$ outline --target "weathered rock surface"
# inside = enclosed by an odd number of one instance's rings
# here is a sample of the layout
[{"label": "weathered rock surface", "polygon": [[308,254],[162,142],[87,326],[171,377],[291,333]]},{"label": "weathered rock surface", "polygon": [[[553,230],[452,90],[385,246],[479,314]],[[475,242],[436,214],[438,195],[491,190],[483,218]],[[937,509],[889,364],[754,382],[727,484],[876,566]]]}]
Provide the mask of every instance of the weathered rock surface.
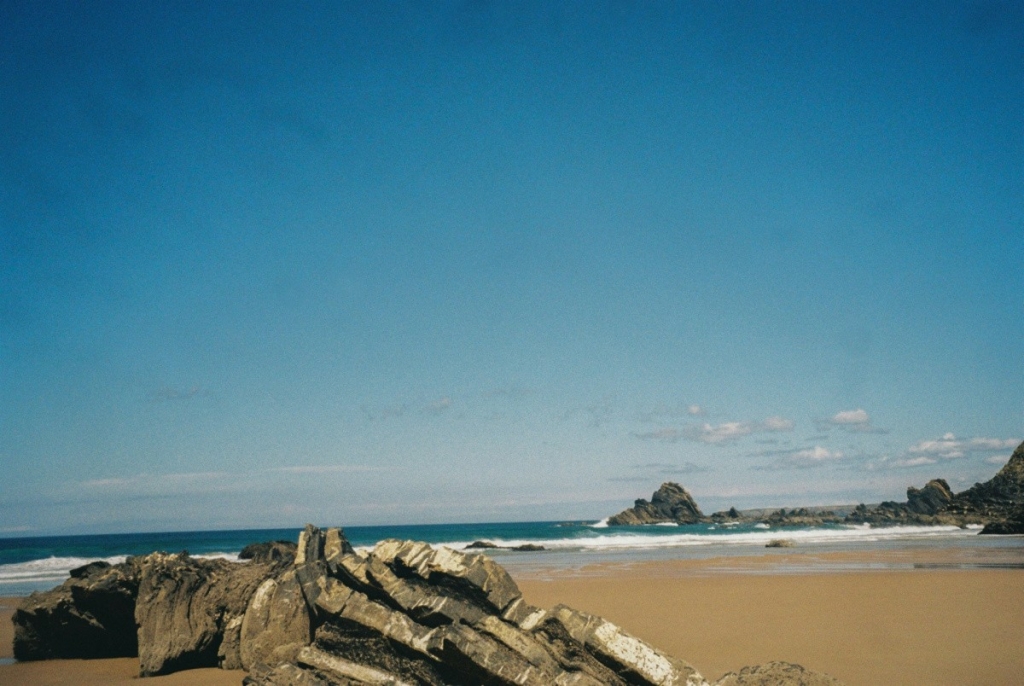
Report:
[{"label": "weathered rock surface", "polygon": [[1024,534],[1024,503],[1017,505],[1014,509],[1010,511],[1006,519],[986,524],[980,534],[1018,535]]},{"label": "weathered rock surface", "polygon": [[285,567],[293,564],[297,550],[297,544],[289,541],[269,541],[271,542],[256,543],[245,546],[240,552],[238,556],[240,560],[249,560],[255,563],[280,565]]},{"label": "weathered rock surface", "polygon": [[661,523],[691,524],[707,520],[690,494],[678,483],[666,482],[653,494],[650,502],[643,499],[636,500],[634,506],[608,519],[608,525],[639,525]]},{"label": "weathered rock surface", "polygon": [[190,668],[220,666],[229,669],[241,668],[240,645],[241,627],[246,609],[252,596],[268,574],[267,566],[235,563],[222,559],[191,558],[187,553],[172,554],[154,553],[141,562],[138,594],[135,604],[135,620],[138,627],[138,653],[140,661],[140,671],[143,676],[163,674]]},{"label": "weathered rock surface", "polygon": [[841,682],[830,676],[825,674],[808,670],[799,665],[776,661],[752,667],[745,667],[737,673],[728,673],[716,682],[713,686],[841,686]]},{"label": "weathered rock surface", "polygon": [[124,564],[112,566],[104,562],[96,562],[71,571],[71,578],[55,589],[42,593],[35,593],[23,600],[12,617],[15,632],[13,647],[15,658],[22,661],[60,658],[64,659],[136,656],[138,649],[134,610],[139,583],[139,567],[131,560]]},{"label": "weathered rock surface", "polygon": [[[488,557],[409,541],[384,540],[363,556],[355,552],[340,529],[321,530],[309,525],[300,535],[292,564],[284,566],[290,547],[275,543],[253,548],[253,562],[239,563],[156,553],[117,565],[93,564],[81,569],[64,586],[26,600],[15,619],[21,640],[18,654],[29,658],[65,657],[69,629],[95,626],[103,640],[90,643],[74,657],[138,653],[143,677],[201,666],[241,667],[250,672],[243,683],[253,686],[480,686],[708,686],[695,668],[650,646],[603,619],[561,605],[547,611],[528,605],[508,572]],[[118,612],[100,622],[87,609],[101,600]],[[115,637],[129,642],[111,649]],[[100,593],[113,593],[119,600],[112,602]]]}]

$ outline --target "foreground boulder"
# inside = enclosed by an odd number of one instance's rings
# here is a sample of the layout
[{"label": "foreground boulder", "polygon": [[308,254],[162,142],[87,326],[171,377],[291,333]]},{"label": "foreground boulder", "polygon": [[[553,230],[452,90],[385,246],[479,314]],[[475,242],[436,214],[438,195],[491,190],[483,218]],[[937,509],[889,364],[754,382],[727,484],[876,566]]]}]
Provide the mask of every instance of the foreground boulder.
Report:
[{"label": "foreground boulder", "polygon": [[716,682],[714,686],[841,686],[841,682],[828,675],[808,670],[799,665],[776,661],[752,667],[745,667],[737,673],[728,673]]},{"label": "foreground boulder", "polygon": [[[19,658],[139,656],[142,677],[197,667],[244,668],[248,686],[351,686],[360,684],[434,686],[709,686],[692,665],[659,651],[606,620],[560,605],[548,611],[528,605],[508,572],[488,557],[409,541],[385,540],[365,554],[356,553],[340,529],[321,530],[310,525],[302,532],[293,556],[289,545],[275,544],[254,548],[252,563],[191,558],[188,554],[155,553],[112,566],[100,562],[81,569],[61,587],[26,599],[15,615],[15,651]],[[742,670],[731,684],[791,683],[818,686],[835,681],[751,681],[756,675],[782,673],[772,665]],[[786,674],[814,675],[794,665],[785,665]]]},{"label": "foreground boulder", "polygon": [[44,593],[34,593],[23,600],[13,615],[14,633],[13,651],[16,659],[22,661],[56,659],[131,657],[137,655],[138,647],[134,611],[139,582],[139,565],[130,562],[113,566],[104,562],[96,562],[71,571],[71,578],[55,589]]},{"label": "foreground boulder", "polygon": [[640,525],[662,523],[691,524],[701,522],[706,520],[693,498],[682,486],[676,483],[666,482],[653,494],[650,502],[643,499],[637,499],[634,506],[608,519],[608,525]]}]

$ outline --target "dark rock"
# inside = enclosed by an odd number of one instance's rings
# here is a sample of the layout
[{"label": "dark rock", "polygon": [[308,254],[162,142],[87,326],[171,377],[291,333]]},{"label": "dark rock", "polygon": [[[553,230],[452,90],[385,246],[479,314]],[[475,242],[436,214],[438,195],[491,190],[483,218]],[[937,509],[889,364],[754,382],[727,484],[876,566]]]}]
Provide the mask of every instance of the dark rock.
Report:
[{"label": "dark rock", "polygon": [[138,646],[134,614],[135,599],[139,584],[139,569],[136,558],[115,566],[102,562],[88,564],[75,570],[72,577],[57,588],[41,593],[37,592],[22,600],[13,615],[14,633],[13,649],[15,658],[21,661],[61,658],[66,659],[129,657],[137,655]]},{"label": "dark rock", "polygon": [[953,495],[945,479],[935,479],[928,482],[922,490],[910,486],[907,490],[907,509],[913,513],[925,515],[934,515],[946,508],[953,499]]},{"label": "dark rock", "polygon": [[796,542],[791,539],[772,539],[764,546],[767,548],[792,548],[796,546]]},{"label": "dark rock", "polygon": [[478,540],[471,543],[464,548],[468,550],[471,549],[495,549],[499,547],[499,546],[493,543],[486,541],[482,541]]},{"label": "dark rock", "polygon": [[689,524],[707,521],[690,494],[679,484],[666,482],[654,493],[650,502],[643,499],[636,500],[634,506],[608,519],[608,525],[638,525],[670,522],[680,524]]},{"label": "dark rock", "polygon": [[1024,503],[1018,505],[1011,511],[1006,519],[987,523],[980,533],[984,534],[1015,535],[1024,534]]},{"label": "dark rock", "polygon": [[511,550],[521,552],[530,552],[543,551],[547,549],[544,546],[535,544],[523,544],[521,545],[512,547]]},{"label": "dark rock", "polygon": [[988,482],[976,484],[972,487],[954,496],[946,511],[953,514],[984,523],[1006,521],[1016,506],[1024,502],[1024,443],[1021,443],[1014,451],[1006,465]]},{"label": "dark rock", "polygon": [[268,542],[250,544],[242,549],[238,556],[242,560],[250,560],[255,563],[268,564],[278,564],[285,566],[293,565],[297,550],[296,543],[288,541],[272,541]]},{"label": "dark rock", "polygon": [[777,661],[751,667],[745,667],[737,673],[728,673],[716,682],[714,686],[842,686],[841,682],[830,676],[825,674],[808,670],[799,665]]}]

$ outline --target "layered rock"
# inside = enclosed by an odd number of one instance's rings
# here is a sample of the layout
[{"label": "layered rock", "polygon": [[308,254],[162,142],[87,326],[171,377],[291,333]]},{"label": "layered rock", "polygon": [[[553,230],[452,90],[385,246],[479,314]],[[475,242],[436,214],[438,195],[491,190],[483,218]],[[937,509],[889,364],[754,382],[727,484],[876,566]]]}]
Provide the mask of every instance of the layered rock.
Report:
[{"label": "layered rock", "polygon": [[[650,646],[606,620],[561,605],[547,611],[528,605],[507,571],[487,557],[409,541],[385,540],[363,556],[354,551],[340,530],[305,527],[290,564],[282,564],[280,544],[257,548],[252,558],[264,561],[243,564],[156,553],[113,566],[98,563],[76,571],[76,576],[54,591],[29,597],[15,615],[17,656],[21,659],[139,654],[142,677],[206,665],[246,669],[248,686],[351,686],[355,684],[449,686],[708,686],[695,668]],[[103,600],[111,610],[104,617],[92,614],[90,608]],[[91,643],[78,640],[82,635],[92,635]]]},{"label": "layered rock", "polygon": [[640,525],[662,523],[691,524],[707,520],[690,494],[681,485],[671,482],[666,482],[653,494],[650,502],[643,499],[636,499],[634,506],[608,519],[608,525]]}]

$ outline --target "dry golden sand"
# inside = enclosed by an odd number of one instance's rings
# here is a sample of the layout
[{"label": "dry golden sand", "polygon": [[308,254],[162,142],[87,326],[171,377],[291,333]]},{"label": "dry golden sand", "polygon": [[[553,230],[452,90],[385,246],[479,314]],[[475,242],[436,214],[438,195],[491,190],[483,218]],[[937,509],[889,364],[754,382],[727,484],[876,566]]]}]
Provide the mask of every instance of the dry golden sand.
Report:
[{"label": "dry golden sand", "polygon": [[[560,602],[603,616],[663,650],[693,663],[707,678],[717,678],[724,672],[772,660],[786,660],[835,675],[849,685],[1024,685],[1024,569],[945,569],[942,565],[964,562],[956,553],[931,552],[922,560],[919,553],[898,555],[838,554],[809,558],[794,554],[723,560],[658,562],[590,567],[570,572],[553,570],[514,573],[528,601],[547,608]],[[53,661],[0,666],[0,685],[55,685],[144,684],[158,686],[241,684],[244,673],[207,669],[137,681],[138,661],[134,659]],[[16,600],[0,600],[0,657],[11,657],[12,630],[9,618]],[[854,563],[860,566],[895,562],[928,564],[929,569],[838,571]]]},{"label": "dry golden sand", "polygon": [[[547,608],[560,602],[606,618],[666,652],[689,661],[709,680],[745,666],[776,660],[790,661],[834,675],[848,686],[1024,685],[1024,569],[944,569],[941,553],[932,553],[924,569],[776,573],[801,569],[806,563],[797,556],[614,565],[583,569],[571,575],[533,573],[517,580],[528,602]],[[815,566],[829,565],[834,569],[856,562],[874,564],[880,560],[861,554],[839,554],[817,557]],[[770,574],[753,573],[760,567],[776,571]]]}]

